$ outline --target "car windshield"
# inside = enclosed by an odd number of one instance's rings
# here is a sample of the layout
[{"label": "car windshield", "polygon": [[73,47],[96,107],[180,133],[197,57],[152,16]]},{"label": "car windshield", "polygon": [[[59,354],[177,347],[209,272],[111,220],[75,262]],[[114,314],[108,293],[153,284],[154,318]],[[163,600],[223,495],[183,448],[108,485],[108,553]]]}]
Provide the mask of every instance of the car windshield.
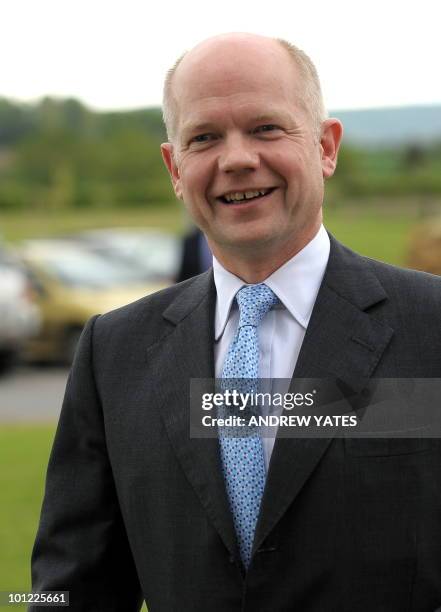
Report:
[{"label": "car windshield", "polygon": [[64,284],[71,286],[94,288],[112,287],[119,285],[132,284],[140,281],[139,274],[126,266],[110,263],[101,257],[79,251],[60,252],[44,255],[39,258],[46,270]]}]

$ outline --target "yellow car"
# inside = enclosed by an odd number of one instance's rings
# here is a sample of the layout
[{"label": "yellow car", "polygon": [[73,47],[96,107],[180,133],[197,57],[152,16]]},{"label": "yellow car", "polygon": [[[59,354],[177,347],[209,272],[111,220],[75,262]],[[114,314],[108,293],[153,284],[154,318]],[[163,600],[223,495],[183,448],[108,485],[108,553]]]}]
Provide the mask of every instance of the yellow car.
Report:
[{"label": "yellow car", "polygon": [[140,279],[138,274],[126,266],[117,265],[66,241],[56,240],[32,240],[23,244],[20,253],[35,292],[41,317],[41,329],[38,335],[29,340],[25,348],[25,358],[29,361],[54,361],[68,363],[72,361],[76,346],[84,324],[94,314],[107,312],[166,286],[165,284],[147,284]]}]

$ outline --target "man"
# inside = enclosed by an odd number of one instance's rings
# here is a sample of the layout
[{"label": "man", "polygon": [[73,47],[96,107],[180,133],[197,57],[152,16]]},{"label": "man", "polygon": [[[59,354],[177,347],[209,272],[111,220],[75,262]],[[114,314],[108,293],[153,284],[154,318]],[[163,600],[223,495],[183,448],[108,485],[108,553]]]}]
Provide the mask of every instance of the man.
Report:
[{"label": "man", "polygon": [[[283,42],[249,34],[230,34],[206,40],[185,55],[167,77],[164,110],[170,140],[161,149],[176,192],[206,236],[214,257],[214,279],[212,271],[88,322],[70,376],[49,468],[42,518],[33,555],[34,590],[70,590],[70,609],[105,612],[138,610],[143,596],[151,612],[217,612],[430,611],[441,604],[441,479],[438,440],[422,439],[381,440],[260,438],[254,434],[241,438],[198,439],[189,437],[189,379],[251,377],[307,379],[332,377],[355,395],[362,394],[371,378],[437,378],[441,372],[440,317],[441,282],[435,277],[402,270],[358,256],[331,239],[321,225],[324,181],[334,173],[342,130],[338,120],[325,118],[316,71],[305,54]],[[244,449],[253,458],[243,472]]]}]

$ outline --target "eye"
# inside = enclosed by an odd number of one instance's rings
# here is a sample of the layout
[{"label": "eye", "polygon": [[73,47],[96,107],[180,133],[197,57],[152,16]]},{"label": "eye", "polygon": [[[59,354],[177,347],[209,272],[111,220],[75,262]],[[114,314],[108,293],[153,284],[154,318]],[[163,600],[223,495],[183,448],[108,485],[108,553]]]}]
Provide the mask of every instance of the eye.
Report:
[{"label": "eye", "polygon": [[259,126],[253,130],[256,133],[266,133],[275,131],[280,130],[279,126],[278,126],[274,124],[266,124]]},{"label": "eye", "polygon": [[203,133],[205,134],[200,134],[193,137],[190,142],[193,143],[205,143],[215,138],[214,134],[208,133]]}]

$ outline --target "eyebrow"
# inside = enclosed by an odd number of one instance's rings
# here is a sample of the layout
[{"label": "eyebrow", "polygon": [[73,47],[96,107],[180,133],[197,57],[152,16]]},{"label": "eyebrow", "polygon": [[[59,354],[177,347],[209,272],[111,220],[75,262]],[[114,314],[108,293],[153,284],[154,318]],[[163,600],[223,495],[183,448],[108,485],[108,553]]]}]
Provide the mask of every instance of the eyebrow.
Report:
[{"label": "eyebrow", "polygon": [[286,120],[288,119],[288,115],[284,112],[279,110],[275,110],[274,112],[270,113],[263,113],[258,115],[253,118],[253,121],[258,122],[266,122],[266,121],[270,122],[280,120]]},{"label": "eyebrow", "polygon": [[275,117],[280,116],[280,113],[269,113],[271,114],[266,113],[264,114],[260,114],[254,117],[253,120],[254,121],[258,122],[263,121],[267,121],[274,120]]},{"label": "eyebrow", "polygon": [[193,124],[189,122],[189,123],[183,125],[182,129],[182,133],[185,134],[203,131],[208,130],[212,130],[214,127],[214,123],[210,122],[208,122]]}]

